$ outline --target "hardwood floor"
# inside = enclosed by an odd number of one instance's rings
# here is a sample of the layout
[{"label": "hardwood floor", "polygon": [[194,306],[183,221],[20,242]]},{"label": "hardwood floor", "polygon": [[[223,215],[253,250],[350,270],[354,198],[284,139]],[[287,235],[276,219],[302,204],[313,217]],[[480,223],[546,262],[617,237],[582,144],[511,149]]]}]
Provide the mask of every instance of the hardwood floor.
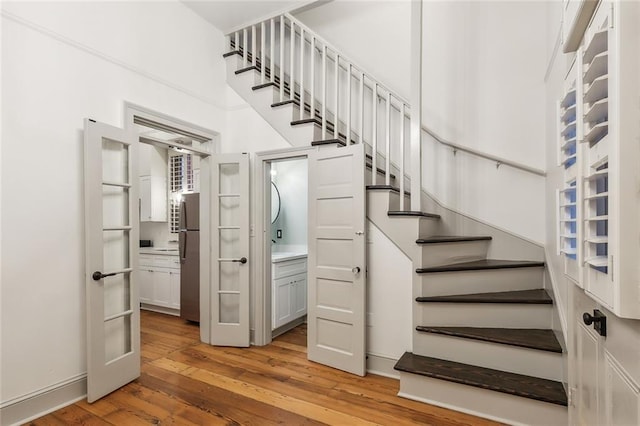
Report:
[{"label": "hardwood floor", "polygon": [[353,425],[377,424],[390,425],[488,425],[497,423],[464,414],[396,397],[399,381],[371,374],[361,378],[306,360],[306,326],[301,326],[277,338],[270,346],[245,348],[214,347],[199,343],[199,328],[178,318],[146,311],[141,311],[142,373],[138,379],[93,404],[82,401],[66,407],[31,422],[32,425],[261,425],[281,424],[290,425],[307,425],[320,424]]}]

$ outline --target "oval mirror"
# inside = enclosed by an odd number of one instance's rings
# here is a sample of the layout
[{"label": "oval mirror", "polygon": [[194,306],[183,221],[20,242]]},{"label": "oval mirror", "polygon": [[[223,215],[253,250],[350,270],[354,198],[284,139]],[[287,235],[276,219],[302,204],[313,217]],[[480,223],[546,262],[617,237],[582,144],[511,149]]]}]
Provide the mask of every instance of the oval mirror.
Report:
[{"label": "oval mirror", "polygon": [[279,215],[280,211],[280,195],[278,190],[274,182],[271,182],[271,223],[273,224],[277,219]]}]

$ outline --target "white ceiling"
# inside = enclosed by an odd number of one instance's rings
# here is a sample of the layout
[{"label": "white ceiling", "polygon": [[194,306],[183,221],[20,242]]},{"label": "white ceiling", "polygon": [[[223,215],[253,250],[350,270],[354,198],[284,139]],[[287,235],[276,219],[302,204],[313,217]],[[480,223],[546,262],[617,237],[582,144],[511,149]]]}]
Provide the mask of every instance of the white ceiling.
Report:
[{"label": "white ceiling", "polygon": [[300,0],[283,0],[279,1],[265,0],[213,0],[205,1],[181,0],[184,4],[206,20],[225,33],[235,29],[239,26],[245,24],[280,13],[307,6],[316,1]]}]

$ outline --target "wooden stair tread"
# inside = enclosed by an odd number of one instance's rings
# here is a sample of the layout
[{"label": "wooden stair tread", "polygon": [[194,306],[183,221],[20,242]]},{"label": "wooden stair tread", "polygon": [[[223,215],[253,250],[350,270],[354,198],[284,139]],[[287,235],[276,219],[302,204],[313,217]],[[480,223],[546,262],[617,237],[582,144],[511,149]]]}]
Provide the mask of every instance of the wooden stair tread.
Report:
[{"label": "wooden stair tread", "polygon": [[417,217],[438,218],[438,220],[441,216],[437,214],[430,213],[418,211],[388,211],[388,216],[395,217]]},{"label": "wooden stair tread", "polygon": [[462,242],[479,241],[490,240],[493,238],[490,236],[432,236],[430,237],[424,238],[416,240],[416,244],[430,244],[443,243]]},{"label": "wooden stair tread", "polygon": [[[399,188],[391,185],[369,185],[365,188],[368,190],[387,190],[398,193],[400,192]],[[405,192],[405,196],[411,196],[410,192],[406,191]]]},{"label": "wooden stair tread", "polygon": [[553,331],[549,329],[523,329],[501,328],[452,327],[441,327],[417,326],[416,330],[422,332],[445,335],[455,337],[465,338],[515,346],[557,353],[563,353],[562,348]]},{"label": "wooden stair tread", "polygon": [[499,292],[466,294],[442,296],[420,297],[415,298],[417,302],[457,303],[506,303],[529,304],[552,304],[553,302],[545,289],[532,289],[526,290]]},{"label": "wooden stair tread", "polygon": [[507,269],[533,267],[543,267],[545,262],[532,261],[485,259],[476,261],[451,264],[435,266],[436,267],[420,268],[416,269],[416,273],[454,272],[453,271],[487,270],[496,269]]},{"label": "wooden stair tread", "polygon": [[244,67],[246,68],[241,68],[235,71],[235,73],[236,75],[253,70],[258,70],[260,69],[256,66],[250,65],[252,66]]},{"label": "wooden stair tread", "polygon": [[567,396],[562,383],[550,380],[475,366],[444,360],[416,355],[406,351],[395,366],[396,370],[481,388],[564,406],[567,406]]}]

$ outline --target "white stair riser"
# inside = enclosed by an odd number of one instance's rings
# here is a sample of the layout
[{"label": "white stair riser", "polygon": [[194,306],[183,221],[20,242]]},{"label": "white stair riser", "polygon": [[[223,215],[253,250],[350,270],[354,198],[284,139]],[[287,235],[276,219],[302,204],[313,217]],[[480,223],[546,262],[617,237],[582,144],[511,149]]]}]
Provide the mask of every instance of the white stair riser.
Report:
[{"label": "white stair riser", "polygon": [[420,310],[421,325],[428,326],[460,326],[514,328],[551,328],[552,310],[551,305],[505,304],[473,303],[421,303],[416,302],[416,309]]},{"label": "white stair riser", "polygon": [[479,293],[524,290],[542,288],[543,276],[543,268],[538,267],[534,268],[518,268],[485,270],[463,271],[432,273],[420,274],[422,285],[422,296],[435,296]]},{"label": "white stair riser", "polygon": [[442,359],[504,371],[558,381],[562,381],[562,354],[551,352],[471,339],[424,332],[414,331],[413,350],[415,354]]},{"label": "white stair riser", "polygon": [[420,245],[422,254],[422,267],[427,267],[486,259],[490,241],[488,240],[481,240],[479,241],[471,241],[444,243],[426,244]]},{"label": "white stair riser", "polygon": [[451,382],[408,373],[401,372],[399,396],[459,411],[513,425],[567,426],[568,422],[568,412],[567,407],[516,396]]}]

